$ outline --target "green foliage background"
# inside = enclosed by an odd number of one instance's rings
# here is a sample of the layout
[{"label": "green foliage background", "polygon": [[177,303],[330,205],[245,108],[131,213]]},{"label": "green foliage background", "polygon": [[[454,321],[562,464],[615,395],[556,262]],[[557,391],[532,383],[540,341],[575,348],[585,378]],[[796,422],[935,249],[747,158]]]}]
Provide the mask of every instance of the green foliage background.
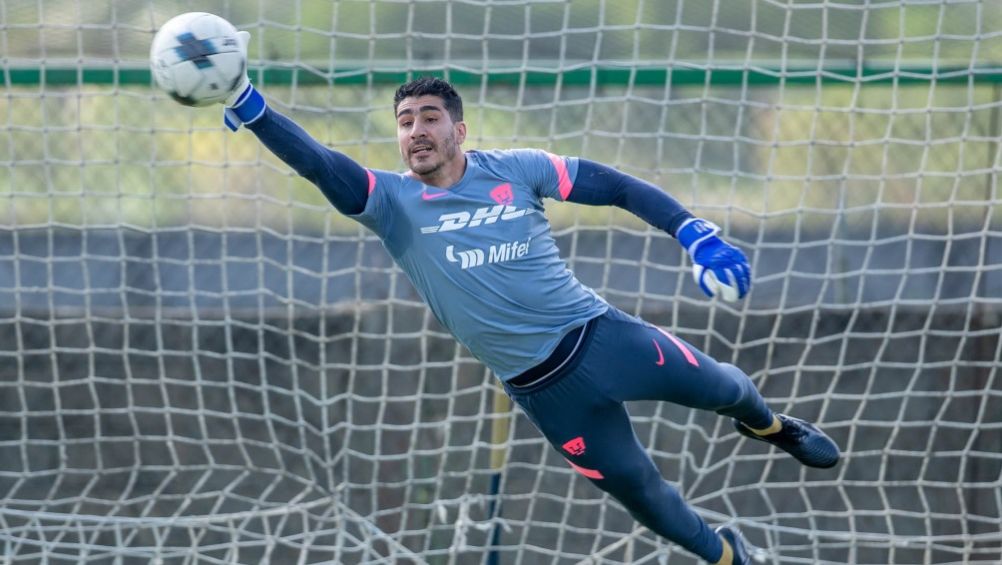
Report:
[{"label": "green foliage background", "polygon": [[[538,0],[519,2],[342,0],[333,2],[90,2],[14,0],[3,4],[4,88],[0,103],[0,221],[7,225],[127,225],[145,229],[184,226],[354,232],[358,228],[334,214],[318,192],[263,150],[249,132],[231,134],[222,129],[219,108],[190,109],[177,106],[147,85],[133,85],[120,78],[106,83],[26,84],[13,80],[17,69],[145,69],[150,39],[159,25],[177,13],[195,10],[216,12],[252,33],[251,64],[256,71],[289,71],[279,85],[255,74],[271,105],[293,117],[318,139],[374,168],[399,170],[390,105],[394,84],[381,72],[474,76],[462,85],[471,135],[468,147],[536,146],[606,162],[659,184],[699,213],[721,220],[778,229],[807,225],[823,231],[837,224],[943,231],[951,222],[978,223],[998,213],[999,63],[1002,52],[1002,2],[847,2]],[[553,206],[552,216],[557,224],[618,222],[642,229],[641,223],[616,211]],[[570,72],[646,68],[670,69],[660,85],[638,81],[636,75],[604,81],[596,71],[584,84],[564,83]],[[748,70],[744,83],[720,84],[721,73]],[[885,74],[856,75],[864,66],[887,70]],[[550,75],[550,79],[532,85],[527,77]]]}]

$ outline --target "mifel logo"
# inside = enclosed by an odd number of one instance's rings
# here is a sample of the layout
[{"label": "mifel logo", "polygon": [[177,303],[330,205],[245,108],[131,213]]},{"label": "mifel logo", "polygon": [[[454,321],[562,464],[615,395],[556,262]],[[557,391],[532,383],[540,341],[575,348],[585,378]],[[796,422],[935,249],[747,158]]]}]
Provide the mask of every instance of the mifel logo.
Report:
[{"label": "mifel logo", "polygon": [[465,270],[485,264],[503,263],[527,255],[530,247],[531,237],[523,241],[514,241],[496,245],[491,245],[487,253],[478,248],[460,251],[456,251],[452,245],[446,246],[446,259],[451,262],[460,264],[461,269]]}]

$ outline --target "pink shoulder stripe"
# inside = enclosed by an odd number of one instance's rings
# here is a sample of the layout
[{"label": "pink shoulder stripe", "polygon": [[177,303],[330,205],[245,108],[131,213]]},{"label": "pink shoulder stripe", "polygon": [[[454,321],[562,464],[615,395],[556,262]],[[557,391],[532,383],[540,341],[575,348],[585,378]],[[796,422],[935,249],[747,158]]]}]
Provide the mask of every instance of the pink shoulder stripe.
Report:
[{"label": "pink shoulder stripe", "polygon": [[366,169],[368,180],[368,193],[371,194],[375,188],[376,182],[376,178],[374,174],[370,170]]},{"label": "pink shoulder stripe", "polygon": [[566,201],[573,187],[570,180],[566,164],[562,158],[556,155],[547,152],[546,154],[555,168],[558,176],[558,189],[562,199]]}]

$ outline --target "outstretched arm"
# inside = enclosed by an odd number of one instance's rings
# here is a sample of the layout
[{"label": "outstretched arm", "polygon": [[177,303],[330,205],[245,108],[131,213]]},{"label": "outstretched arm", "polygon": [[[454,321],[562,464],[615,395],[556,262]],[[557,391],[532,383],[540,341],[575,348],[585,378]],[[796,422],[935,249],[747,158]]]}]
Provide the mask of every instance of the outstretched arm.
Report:
[{"label": "outstretched arm", "polygon": [[[302,128],[290,119],[269,108],[263,96],[250,83],[246,73],[225,101],[224,124],[235,132],[243,124],[256,135],[267,148],[302,176],[317,186],[336,209],[347,215],[359,214],[365,209],[369,191],[369,173],[360,165],[346,155],[328,148],[315,140]],[[250,33],[243,31],[238,33],[245,60]]]},{"label": "outstretched arm", "polygon": [[368,196],[368,173],[361,165],[342,153],[330,149],[319,143],[297,124],[285,116],[269,108],[260,119],[247,126],[266,147],[302,176],[317,186],[336,209],[344,214],[351,215],[359,214],[364,210]]},{"label": "outstretched arm", "polygon": [[613,205],[627,210],[676,238],[692,257],[694,279],[707,296],[719,295],[726,300],[732,301],[746,296],[751,284],[749,264],[743,252],[719,238],[720,228],[711,222],[695,217],[673,198],[655,185],[596,162],[580,159],[576,178],[572,189],[567,196],[567,201],[591,205]]},{"label": "outstretched arm", "polygon": [[260,93],[248,82],[244,89],[226,109],[224,121],[228,127],[235,130],[242,124],[255,134],[264,145],[299,174],[320,188],[324,195],[340,212],[350,215],[359,214],[364,210],[368,196],[369,173],[359,164],[344,154],[330,149],[314,139],[302,128],[292,120],[268,107]]},{"label": "outstretched arm", "polygon": [[599,163],[579,158],[577,175],[566,201],[590,205],[610,205],[622,208],[636,215],[651,225],[665,231],[674,238],[680,225],[685,221],[693,217],[680,203],[658,187],[648,182]]}]

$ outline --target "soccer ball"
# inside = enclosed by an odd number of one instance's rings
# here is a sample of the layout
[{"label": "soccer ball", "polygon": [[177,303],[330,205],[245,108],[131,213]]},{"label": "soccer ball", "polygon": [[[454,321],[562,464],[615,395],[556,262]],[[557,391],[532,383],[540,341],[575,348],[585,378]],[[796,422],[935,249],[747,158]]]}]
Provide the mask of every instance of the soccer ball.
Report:
[{"label": "soccer ball", "polygon": [[201,12],[191,12],[178,15],[166,22],[155,34],[150,51],[151,70],[157,85],[179,103],[190,106],[204,106],[224,101],[238,85],[246,71],[246,55],[238,31],[226,20],[212,14]]}]

